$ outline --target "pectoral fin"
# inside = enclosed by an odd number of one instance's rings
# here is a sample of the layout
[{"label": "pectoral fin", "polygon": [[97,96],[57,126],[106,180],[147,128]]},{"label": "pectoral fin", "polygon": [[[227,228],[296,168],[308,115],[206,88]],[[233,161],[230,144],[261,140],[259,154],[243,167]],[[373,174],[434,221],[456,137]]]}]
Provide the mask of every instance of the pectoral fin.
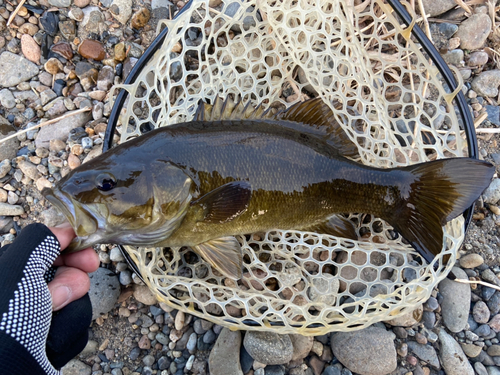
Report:
[{"label": "pectoral fin", "polygon": [[345,238],[354,240],[358,239],[355,229],[354,225],[351,221],[344,217],[339,215],[334,215],[325,222],[304,228],[300,229],[304,231],[316,232],[315,233],[332,235],[332,236]]},{"label": "pectoral fin", "polygon": [[234,237],[230,236],[211,240],[193,247],[193,250],[205,259],[211,266],[215,268],[225,276],[229,278],[237,280],[242,277],[242,253],[240,244]]},{"label": "pectoral fin", "polygon": [[203,221],[209,223],[223,223],[232,220],[243,213],[247,209],[251,196],[252,191],[249,183],[245,181],[234,181],[215,189],[192,203],[192,205],[200,205],[205,213]]}]

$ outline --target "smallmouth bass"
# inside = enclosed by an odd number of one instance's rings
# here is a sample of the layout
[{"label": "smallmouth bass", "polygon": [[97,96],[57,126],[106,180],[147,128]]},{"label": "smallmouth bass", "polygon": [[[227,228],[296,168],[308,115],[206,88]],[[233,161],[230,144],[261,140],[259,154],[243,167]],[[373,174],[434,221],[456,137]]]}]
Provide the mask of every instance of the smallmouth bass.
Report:
[{"label": "smallmouth bass", "polygon": [[53,190],[45,189],[42,194],[65,214],[78,237],[71,247],[75,251],[99,243],[110,243],[140,246],[190,247],[224,275],[234,279],[242,278],[242,253],[235,235],[279,229],[308,230],[348,237],[354,232],[351,223],[336,214],[347,213],[368,213],[387,221],[430,263],[443,247],[443,225],[460,214],[472,204],[489,184],[495,168],[486,162],[468,158],[445,159],[398,168],[380,169],[357,163],[349,159],[358,155],[358,150],[336,122],[330,109],[321,99],[313,99],[296,105],[276,115],[239,104],[235,106],[218,101],[212,106],[201,104],[193,121],[160,128],[118,146],[75,169],[57,183]]}]

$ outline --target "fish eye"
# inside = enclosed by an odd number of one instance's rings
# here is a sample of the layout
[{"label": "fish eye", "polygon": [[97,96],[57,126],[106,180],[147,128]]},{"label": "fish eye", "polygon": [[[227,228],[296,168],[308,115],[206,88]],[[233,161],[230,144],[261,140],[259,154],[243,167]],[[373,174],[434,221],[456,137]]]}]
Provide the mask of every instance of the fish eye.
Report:
[{"label": "fish eye", "polygon": [[116,185],[116,180],[114,176],[108,173],[102,173],[97,176],[96,181],[97,188],[102,191],[109,191],[113,189]]}]

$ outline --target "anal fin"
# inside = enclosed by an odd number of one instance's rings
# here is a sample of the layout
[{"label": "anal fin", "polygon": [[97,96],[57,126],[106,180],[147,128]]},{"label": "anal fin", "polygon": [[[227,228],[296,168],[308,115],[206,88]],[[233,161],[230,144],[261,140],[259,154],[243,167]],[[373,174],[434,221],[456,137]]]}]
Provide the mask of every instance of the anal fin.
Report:
[{"label": "anal fin", "polygon": [[237,280],[242,278],[242,253],[240,244],[235,237],[229,236],[215,239],[193,246],[193,250],[206,260],[211,266],[215,268],[225,276]]}]

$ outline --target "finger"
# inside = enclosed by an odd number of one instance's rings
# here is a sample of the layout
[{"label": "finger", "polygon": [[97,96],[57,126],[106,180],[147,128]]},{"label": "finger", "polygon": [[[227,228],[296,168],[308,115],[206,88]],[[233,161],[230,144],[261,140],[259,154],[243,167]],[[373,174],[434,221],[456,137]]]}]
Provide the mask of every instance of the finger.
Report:
[{"label": "finger", "polygon": [[59,310],[68,304],[80,298],[86,294],[90,288],[90,280],[86,272],[76,268],[63,266],[58,268],[55,277],[48,285],[49,291],[51,292],[53,309],[55,311]]},{"label": "finger", "polygon": [[48,227],[51,231],[57,238],[61,246],[61,249],[65,249],[68,246],[72,239],[76,237],[76,235],[73,230],[69,224],[70,223],[64,224],[58,227]]},{"label": "finger", "polygon": [[92,248],[88,248],[78,252],[69,254],[64,254],[59,256],[54,263],[54,266],[67,266],[77,268],[85,272],[90,273],[94,272],[99,266],[99,258],[96,252]]}]

